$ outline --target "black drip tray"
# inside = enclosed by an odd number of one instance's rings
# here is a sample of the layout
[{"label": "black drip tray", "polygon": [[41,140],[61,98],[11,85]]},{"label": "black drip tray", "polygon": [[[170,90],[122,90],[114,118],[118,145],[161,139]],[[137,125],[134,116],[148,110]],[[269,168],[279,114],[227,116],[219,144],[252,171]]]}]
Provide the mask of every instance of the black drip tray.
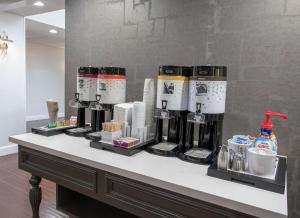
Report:
[{"label": "black drip tray", "polygon": [[154,143],[156,141],[152,139],[145,142],[139,144],[131,148],[126,148],[115,146],[111,144],[99,141],[100,142],[91,141],[90,143],[90,147],[102,150],[104,150],[116,153],[127,156],[131,156],[137,153],[138,153]]},{"label": "black drip tray", "polygon": [[277,172],[276,170],[275,180],[264,178],[258,176],[241,173],[219,169],[217,167],[217,163],[216,161],[208,168],[207,175],[210,176],[226,180],[243,184],[270,191],[282,194],[284,194],[285,190],[285,182],[287,163],[287,158],[285,157],[279,156],[278,159]]},{"label": "black drip tray", "polygon": [[153,144],[153,145],[148,147],[147,150],[150,153],[156,154],[156,155],[172,157],[176,156],[179,149],[179,145],[175,144],[176,143],[166,142],[160,142],[162,143]]},{"label": "black drip tray", "polygon": [[194,148],[182,153],[184,152],[179,152],[178,155],[179,158],[185,161],[198,164],[210,164],[214,161],[212,161],[215,156],[215,153],[212,151],[207,149],[201,148]]},{"label": "black drip tray", "polygon": [[66,131],[66,134],[71,136],[78,137],[86,137],[84,136],[92,131],[93,130],[89,127],[79,127],[77,128],[71,129]]}]

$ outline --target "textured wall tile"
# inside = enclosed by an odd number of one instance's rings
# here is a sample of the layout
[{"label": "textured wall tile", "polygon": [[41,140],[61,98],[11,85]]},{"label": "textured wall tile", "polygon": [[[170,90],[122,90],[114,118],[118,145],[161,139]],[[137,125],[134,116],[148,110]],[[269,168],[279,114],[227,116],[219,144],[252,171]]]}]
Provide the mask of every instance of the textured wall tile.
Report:
[{"label": "textured wall tile", "polygon": [[[239,81],[236,85],[235,93],[233,101],[233,110],[234,112],[243,113],[250,117],[256,114],[261,114],[268,110],[269,108],[269,89],[266,85],[266,82],[260,81]],[[252,128],[256,128],[258,127],[254,127]]]},{"label": "textured wall tile", "polygon": [[242,17],[249,20],[258,18],[263,16],[265,11],[265,1],[257,0],[245,1],[245,0],[240,3],[241,4],[234,5],[235,8],[239,8],[242,14]]},{"label": "textured wall tile", "polygon": [[158,67],[156,66],[149,66],[141,65],[137,65],[136,68],[136,72],[135,77],[137,81],[143,83],[146,77],[147,78],[156,78],[158,73]]},{"label": "textured wall tile", "polygon": [[282,15],[284,13],[285,5],[285,0],[266,0],[265,3],[265,9],[266,15]]},{"label": "textured wall tile", "polygon": [[214,23],[214,17],[216,9],[216,7],[212,4],[205,3],[205,1],[193,1],[192,4],[191,14],[193,18],[191,20],[193,25],[194,31],[197,31],[197,29],[206,28],[209,26],[212,26]]},{"label": "textured wall tile", "polygon": [[227,67],[227,80],[232,82],[233,81],[237,81],[242,80],[242,70],[243,70],[240,64],[234,64],[232,65],[226,65]]},{"label": "textured wall tile", "polygon": [[126,39],[131,38],[133,38],[137,37],[137,25],[125,25],[121,28],[122,38]]},{"label": "textured wall tile", "polygon": [[147,21],[149,17],[150,3],[148,1],[144,1],[146,2],[140,3],[135,5],[133,13],[134,13],[134,22],[138,23],[142,21],[143,23],[143,21]]},{"label": "textured wall tile", "polygon": [[164,1],[158,0],[152,0],[151,3],[150,18],[157,18],[173,16],[177,16],[190,13],[190,11],[185,9],[191,9],[191,1],[189,0],[162,0]]},{"label": "textured wall tile", "polygon": [[166,21],[166,37],[168,37],[168,39],[173,39],[184,40],[186,35],[194,32],[193,24],[192,24],[191,20],[193,19],[192,16],[183,16],[179,17],[175,17],[167,18]]},{"label": "textured wall tile", "polygon": [[220,30],[224,32],[237,32],[241,31],[244,27],[244,21],[242,13],[240,10],[236,10],[236,7],[233,7],[232,5],[230,6],[222,7],[220,10],[219,18],[219,22]]},{"label": "textured wall tile", "polygon": [[[300,146],[290,146],[288,150],[288,153],[289,157],[295,157],[295,158],[299,157],[300,153]],[[291,140],[291,145],[299,145],[300,143],[300,135],[298,134],[294,134],[296,135],[291,136],[290,142]],[[300,131],[300,128],[298,128],[298,131]]]},{"label": "textured wall tile", "polygon": [[223,6],[235,5],[239,5],[240,3],[244,1],[245,0],[217,0],[218,5]]},{"label": "textured wall tile", "polygon": [[280,49],[276,46],[265,44],[258,48],[257,55],[257,64],[260,65],[266,65],[273,66],[278,61],[279,53]]},{"label": "textured wall tile", "polygon": [[87,3],[87,14],[90,15],[90,20],[98,21],[96,23],[92,23],[94,27],[101,30],[103,24],[110,27],[113,27],[123,25],[124,21],[124,2],[122,1],[113,1],[105,3],[100,2],[96,0],[90,0],[88,5]]},{"label": "textured wall tile", "polygon": [[132,0],[125,0],[124,5],[125,3],[124,10],[124,23],[127,24],[134,24],[134,15],[136,15],[132,12],[134,12],[134,1]]},{"label": "textured wall tile", "polygon": [[154,32],[154,21],[152,20],[148,21],[147,19],[147,21],[139,22],[138,25],[138,37],[142,38],[146,37],[153,36]]},{"label": "textured wall tile", "polygon": [[[239,113],[241,114],[233,113],[226,113],[225,116],[223,130],[223,141],[226,142],[226,140],[232,137],[232,135],[237,134],[248,134],[250,128],[250,124],[249,117],[245,114]],[[234,122],[231,121],[235,120],[234,121]]]},{"label": "textured wall tile", "polygon": [[232,113],[233,105],[233,98],[235,94],[235,91],[236,81],[234,81],[228,80],[227,82],[226,99],[226,106],[225,111],[226,115],[228,113]]},{"label": "textured wall tile", "polygon": [[159,37],[163,36],[165,33],[165,23],[166,23],[165,19],[155,19],[154,24],[154,31],[153,35]]},{"label": "textured wall tile", "polygon": [[300,15],[300,1],[298,0],[287,0],[286,13],[288,15]]},{"label": "textured wall tile", "polygon": [[217,34],[214,38],[212,42],[211,49],[212,56],[212,60],[210,63],[216,64],[227,65],[238,64],[240,59],[241,44],[241,40],[239,36],[239,35],[232,33],[223,33],[221,34]]},{"label": "textured wall tile", "polygon": [[243,73],[243,80],[250,81],[248,80],[257,81],[263,81],[261,80],[269,81],[271,77],[273,72],[274,72],[275,68],[271,66],[248,66],[244,68]]}]

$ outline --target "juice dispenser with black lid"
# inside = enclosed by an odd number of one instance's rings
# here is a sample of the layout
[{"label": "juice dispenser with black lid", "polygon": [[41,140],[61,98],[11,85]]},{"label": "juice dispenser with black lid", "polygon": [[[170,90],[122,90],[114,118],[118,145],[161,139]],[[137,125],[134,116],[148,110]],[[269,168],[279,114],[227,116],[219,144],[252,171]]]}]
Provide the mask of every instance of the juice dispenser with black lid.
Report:
[{"label": "juice dispenser with black lid", "polygon": [[186,127],[186,120],[188,105],[188,81],[192,71],[192,67],[180,66],[159,66],[159,74],[157,82],[157,98],[155,114],[156,123],[155,138],[155,145],[147,147],[149,152],[166,156],[175,156],[180,149],[184,145],[185,139],[184,130]]},{"label": "juice dispenser with black lid", "polygon": [[99,68],[97,79],[97,91],[95,96],[97,101],[91,102],[90,107],[91,111],[95,113],[94,120],[92,116],[92,124],[95,123],[95,130],[91,131],[93,132],[88,134],[85,137],[93,141],[97,141],[101,140],[101,136],[100,132],[102,129],[102,123],[105,122],[105,117],[110,116],[109,122],[113,117],[113,108],[115,104],[124,103],[126,99],[126,68],[116,67],[111,66],[109,67],[103,67]]},{"label": "juice dispenser with black lid", "polygon": [[[77,77],[77,91],[75,94],[75,98],[74,100],[70,100],[69,105],[69,106],[77,109],[77,128],[66,130],[66,134],[73,136],[83,137],[84,136],[88,133],[92,131],[92,127],[86,126],[85,119],[85,109],[89,107],[90,103],[96,101],[97,83],[98,68],[89,66],[87,67],[80,67],[78,68]],[[94,112],[91,117],[95,116]]]},{"label": "juice dispenser with black lid", "polygon": [[219,148],[222,143],[222,129],[225,110],[226,91],[227,81],[227,67],[223,66],[197,66],[193,68],[193,73],[189,81],[189,98],[188,109],[190,113],[188,114],[187,119],[186,140],[183,148],[178,155],[181,159],[193,162],[206,164],[211,163],[213,158],[217,155]]}]

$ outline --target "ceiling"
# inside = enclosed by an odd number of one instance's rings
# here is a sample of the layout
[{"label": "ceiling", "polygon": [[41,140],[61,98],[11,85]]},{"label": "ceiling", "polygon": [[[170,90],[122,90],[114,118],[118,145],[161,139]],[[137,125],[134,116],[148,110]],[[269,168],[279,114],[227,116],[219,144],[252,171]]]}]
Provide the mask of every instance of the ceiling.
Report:
[{"label": "ceiling", "polygon": [[46,4],[42,7],[38,7],[33,5],[37,0],[0,0],[0,12],[2,11],[11,13],[22,16],[28,16],[53,11],[60,10],[65,8],[65,0],[39,0],[45,3]]},{"label": "ceiling", "polygon": [[[28,19],[26,19],[26,40],[29,42],[37,43],[60,48],[64,48],[65,44],[65,29],[43,23],[36,21]],[[49,29],[53,29],[57,30],[57,34],[53,34],[49,33]]]},{"label": "ceiling", "polygon": [[28,19],[34,20],[36,21],[50,25],[51,25],[65,29],[65,10],[56,10],[58,11],[53,11],[45,13],[29,16],[25,17]]},{"label": "ceiling", "polygon": [[[15,14],[21,16],[26,17],[25,28],[26,26],[26,40],[29,42],[37,43],[60,48],[64,48],[65,42],[65,32],[64,28],[65,24],[65,0],[39,0],[44,3],[43,7],[34,6],[34,4],[37,0],[0,0],[0,12],[5,12]],[[52,34],[48,31],[52,29],[57,30],[57,34]]]},{"label": "ceiling", "polygon": [[[32,42],[60,48],[63,48],[65,44],[65,10],[60,10],[56,11],[53,11],[45,13],[29,16],[26,17],[26,40]],[[57,32],[57,34],[52,34],[48,31],[54,28]]]}]

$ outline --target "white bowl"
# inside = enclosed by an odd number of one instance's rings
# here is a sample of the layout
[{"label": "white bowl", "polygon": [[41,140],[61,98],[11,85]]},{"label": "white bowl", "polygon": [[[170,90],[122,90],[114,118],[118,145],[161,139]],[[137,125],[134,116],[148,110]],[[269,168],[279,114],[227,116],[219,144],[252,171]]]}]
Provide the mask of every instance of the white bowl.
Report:
[{"label": "white bowl", "polygon": [[248,157],[249,169],[250,173],[258,175],[274,175],[275,171],[276,159],[276,154],[270,150],[269,149],[257,148],[249,148],[248,151]]}]

